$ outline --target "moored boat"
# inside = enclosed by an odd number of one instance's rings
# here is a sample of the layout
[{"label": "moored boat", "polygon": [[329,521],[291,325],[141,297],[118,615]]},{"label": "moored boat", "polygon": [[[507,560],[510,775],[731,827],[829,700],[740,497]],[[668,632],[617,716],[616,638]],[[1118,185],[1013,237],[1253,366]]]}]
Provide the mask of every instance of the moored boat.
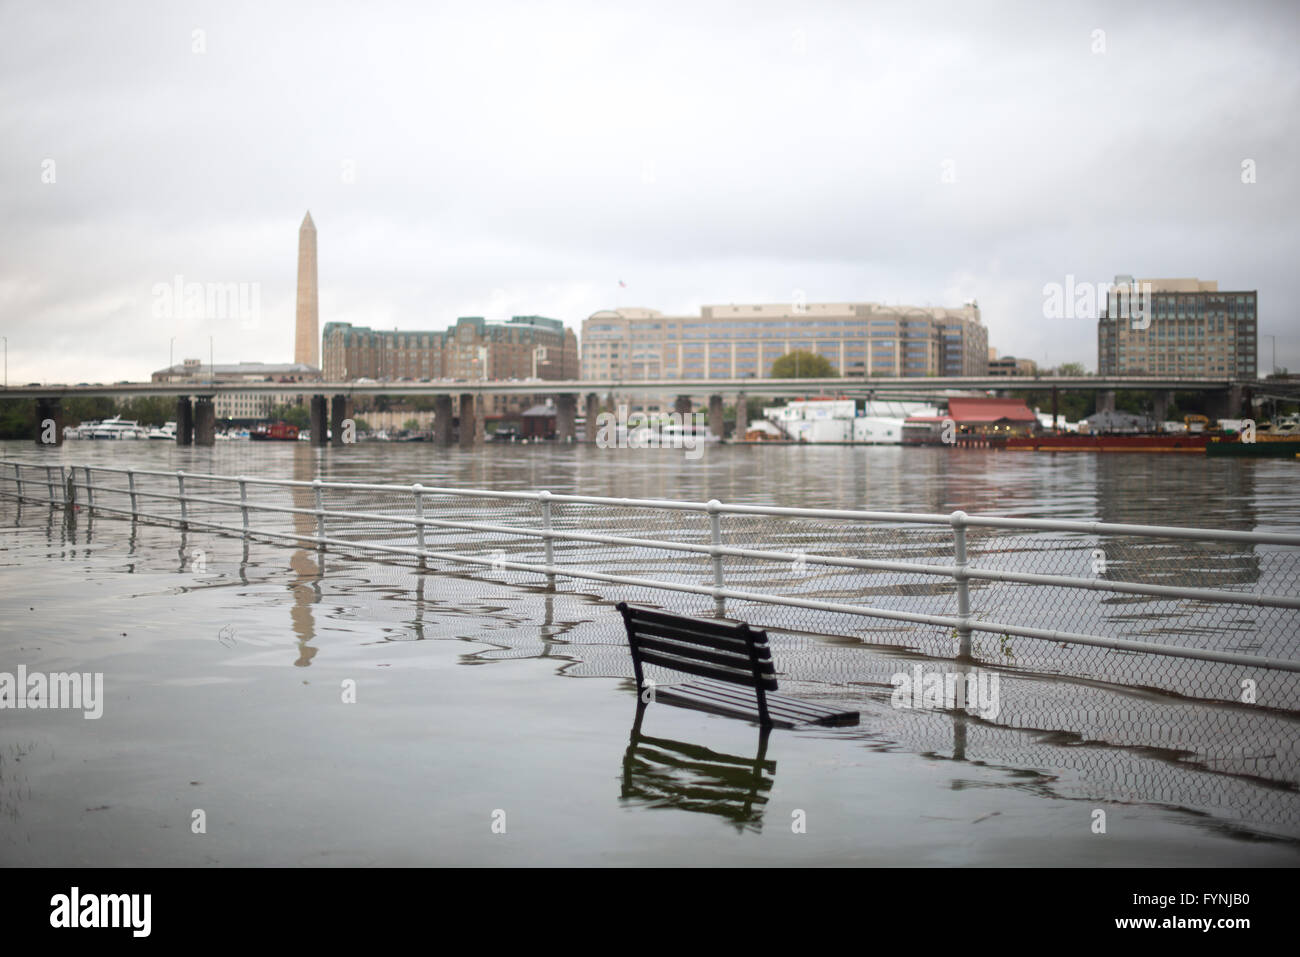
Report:
[{"label": "moored boat", "polygon": [[268,426],[264,425],[255,430],[249,432],[248,436],[250,440],[259,441],[297,441],[299,437],[299,430],[297,426],[281,421]]}]

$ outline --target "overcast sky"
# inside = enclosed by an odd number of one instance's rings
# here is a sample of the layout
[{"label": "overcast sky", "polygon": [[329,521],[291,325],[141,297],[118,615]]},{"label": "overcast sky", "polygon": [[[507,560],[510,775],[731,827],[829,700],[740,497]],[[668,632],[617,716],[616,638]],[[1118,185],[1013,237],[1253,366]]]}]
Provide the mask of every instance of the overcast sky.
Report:
[{"label": "overcast sky", "polygon": [[[815,3],[222,3],[0,2],[0,333],[7,337],[10,383],[137,380],[166,365],[173,336],[176,357],[207,357],[211,335],[216,361],[291,361],[298,225],[309,208],[319,230],[320,318],[393,329],[443,329],[461,315],[543,314],[579,326],[594,310],[622,305],[689,313],[710,302],[865,301],[956,306],[975,297],[1000,353],[1096,367],[1095,320],[1044,318],[1043,284],[1111,280],[1117,274],[1218,279],[1221,289],[1258,289],[1261,336],[1277,335],[1277,364],[1300,369],[1299,17],[1295,3],[1141,4]],[[257,317],[164,315],[155,286],[183,282],[249,284],[261,308]],[[1243,183],[1243,161],[1254,160],[1256,183]],[[1261,370],[1273,360],[1263,337]]]}]

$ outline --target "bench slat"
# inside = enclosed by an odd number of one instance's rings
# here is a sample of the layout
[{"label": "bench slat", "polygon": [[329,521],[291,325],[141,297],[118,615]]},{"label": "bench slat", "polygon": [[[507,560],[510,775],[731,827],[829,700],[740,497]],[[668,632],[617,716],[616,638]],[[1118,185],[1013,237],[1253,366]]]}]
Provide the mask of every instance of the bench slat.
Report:
[{"label": "bench slat", "polygon": [[[798,700],[779,695],[768,694],[767,701],[769,712],[786,718],[801,721],[827,717],[836,713],[827,709],[818,709]],[[702,682],[691,682],[682,685],[671,686],[666,690],[670,692],[678,688],[689,689],[692,693],[709,698],[725,705],[757,710],[756,697],[732,693],[727,689],[706,685]]]},{"label": "bench slat", "polygon": [[[769,693],[766,698],[770,709],[780,708],[800,714],[817,715],[825,718],[849,716],[857,716],[858,712],[840,710],[813,702],[785,695]],[[747,697],[746,693],[738,690],[727,684],[715,683],[703,678],[689,683],[690,686],[724,696],[733,696],[738,695],[743,699]]]},{"label": "bench slat", "polygon": [[752,642],[760,659],[771,657],[765,636],[762,632],[748,631],[753,641],[747,641],[744,632],[738,633],[728,625],[720,632],[694,626],[670,625],[654,622],[647,622],[634,615],[632,625],[638,636],[663,637],[715,649],[747,654]]},{"label": "bench slat", "polygon": [[[841,725],[858,725],[859,713],[855,711],[837,711],[814,706],[815,711],[806,711],[790,706],[808,704],[785,696],[768,694],[767,701],[772,722],[777,727],[791,728],[806,724]],[[656,695],[666,700],[676,700],[689,705],[726,714],[759,720],[759,712],[755,701],[744,701],[719,696],[711,689],[704,688],[692,682],[658,689]]]},{"label": "bench slat", "polygon": [[[656,650],[677,656],[752,672],[756,669],[747,655],[704,651],[694,648],[685,648],[672,642],[656,638],[639,637],[638,642],[641,649]],[[766,676],[774,676],[774,671],[771,659],[765,662],[760,662],[757,669],[759,674]]]},{"label": "bench slat", "polygon": [[641,651],[640,656],[641,663],[661,666],[669,669],[746,687],[761,687],[766,691],[776,690],[777,684],[775,678],[757,677],[751,672],[734,671],[706,664],[670,657],[658,652]]}]

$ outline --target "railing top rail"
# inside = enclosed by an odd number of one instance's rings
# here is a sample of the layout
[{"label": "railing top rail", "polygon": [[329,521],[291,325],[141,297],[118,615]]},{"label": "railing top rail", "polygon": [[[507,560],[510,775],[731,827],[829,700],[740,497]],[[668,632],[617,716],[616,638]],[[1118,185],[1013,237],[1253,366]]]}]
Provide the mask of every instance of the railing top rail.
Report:
[{"label": "railing top rail", "polygon": [[[400,484],[362,483],[260,478],[196,472],[122,468],[118,466],[90,465],[90,470],[174,478],[178,475],[197,480],[247,483],[266,486],[297,487],[397,493],[457,496],[461,497],[657,509],[711,513],[887,523],[1031,531],[1050,531],[1099,536],[1106,535],[1169,538],[1251,544],[1271,544],[1300,547],[1300,534],[1151,525],[973,515],[958,511],[948,514],[789,507],[675,500],[576,495],[543,491],[513,491]],[[10,459],[28,467],[42,467],[51,464]]]}]

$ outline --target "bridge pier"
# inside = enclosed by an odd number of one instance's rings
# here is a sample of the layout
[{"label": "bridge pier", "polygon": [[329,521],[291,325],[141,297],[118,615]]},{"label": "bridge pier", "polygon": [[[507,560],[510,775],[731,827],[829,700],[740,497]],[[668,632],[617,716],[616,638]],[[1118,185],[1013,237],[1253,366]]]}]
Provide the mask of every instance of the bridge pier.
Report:
[{"label": "bridge pier", "polygon": [[434,397],[435,402],[434,417],[434,439],[437,444],[446,446],[451,445],[453,440],[453,397],[449,395],[438,395]]},{"label": "bridge pier", "polygon": [[176,442],[178,446],[189,446],[193,444],[194,436],[194,415],[192,402],[189,396],[179,396],[176,400],[175,418],[176,424]]},{"label": "bridge pier", "polygon": [[212,447],[215,443],[215,407],[213,398],[208,395],[196,398],[193,409],[193,441],[195,446],[206,447]]},{"label": "bridge pier", "polygon": [[332,397],[330,405],[330,426],[331,430],[330,443],[331,447],[340,447],[344,445],[344,422],[348,417],[348,396],[341,394],[337,394]]},{"label": "bridge pier", "polygon": [[577,393],[562,393],[556,396],[556,429],[557,441],[567,443],[575,441],[576,425]]},{"label": "bridge pier", "polygon": [[61,399],[56,397],[41,397],[36,399],[36,412],[34,438],[37,446],[57,447],[63,444],[63,428],[64,424]]},{"label": "bridge pier", "polygon": [[723,396],[719,394],[711,394],[708,401],[708,427],[711,433],[719,439],[723,438],[725,430],[725,422]]},{"label": "bridge pier", "polygon": [[1096,412],[1115,412],[1115,390],[1099,390],[1096,395]]},{"label": "bridge pier", "polygon": [[325,446],[328,440],[327,423],[328,419],[327,398],[323,395],[311,395],[310,400],[310,420],[311,446]]},{"label": "bridge pier", "polygon": [[744,441],[748,428],[748,419],[747,396],[744,392],[737,393],[735,423],[732,441]]},{"label": "bridge pier", "polygon": [[1247,392],[1242,385],[1233,385],[1227,389],[1214,393],[1207,393],[1205,399],[1205,408],[1204,413],[1212,420],[1227,418],[1238,418],[1251,415],[1247,400]]},{"label": "bridge pier", "polygon": [[600,405],[598,393],[588,393],[585,398],[585,417],[586,421],[584,441],[588,443],[594,443],[597,429],[597,423],[600,413]]},{"label": "bridge pier", "polygon": [[482,406],[476,393],[465,393],[460,395],[459,408],[460,430],[459,443],[462,448],[472,448],[478,444],[482,444],[485,438],[485,429],[482,413]]},{"label": "bridge pier", "polygon": [[1170,405],[1172,400],[1172,392],[1164,390],[1154,392],[1153,401],[1153,416],[1157,424],[1157,428],[1167,419]]}]

